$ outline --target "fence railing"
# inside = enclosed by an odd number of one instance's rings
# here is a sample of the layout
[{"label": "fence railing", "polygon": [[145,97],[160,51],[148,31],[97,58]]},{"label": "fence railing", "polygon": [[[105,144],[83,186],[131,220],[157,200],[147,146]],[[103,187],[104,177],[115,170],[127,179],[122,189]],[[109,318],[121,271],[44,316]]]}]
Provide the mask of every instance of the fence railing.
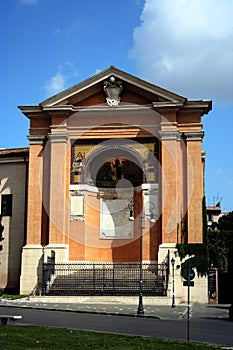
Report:
[{"label": "fence railing", "polygon": [[[45,295],[116,295],[137,295],[139,290],[140,267],[138,263],[77,263],[72,262],[66,263],[53,263],[49,262],[43,264],[43,287],[42,294]],[[154,296],[166,296],[168,284],[168,279],[169,269],[168,258],[162,263],[142,263],[143,290],[143,295]]]}]

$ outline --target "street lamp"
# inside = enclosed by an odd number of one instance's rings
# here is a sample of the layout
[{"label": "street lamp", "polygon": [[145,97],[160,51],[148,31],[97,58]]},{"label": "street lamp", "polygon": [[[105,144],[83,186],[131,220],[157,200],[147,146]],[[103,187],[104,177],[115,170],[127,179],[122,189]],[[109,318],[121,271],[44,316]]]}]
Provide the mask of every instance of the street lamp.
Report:
[{"label": "street lamp", "polygon": [[[134,209],[138,210],[139,218],[140,239],[139,258],[139,269],[140,273],[139,278],[139,301],[138,306],[137,315],[144,315],[143,300],[143,277],[142,270],[143,246],[142,236],[143,232],[143,221],[145,217],[144,213],[140,212],[140,207],[138,202],[131,200],[128,205],[128,206],[130,210],[130,215],[129,220],[134,221]],[[151,209],[151,205],[149,202],[150,206],[150,220],[151,222],[155,222],[153,209]],[[136,206],[134,204],[135,202]]]},{"label": "street lamp", "polygon": [[171,259],[172,269],[172,308],[176,307],[175,306],[175,294],[174,279],[174,271],[175,259],[173,258]]},{"label": "street lamp", "polygon": [[[0,213],[0,242],[4,240],[4,237],[2,237],[2,234],[4,230],[4,227],[1,222],[2,220],[2,216]],[[3,248],[3,245],[0,245],[0,252]]]}]

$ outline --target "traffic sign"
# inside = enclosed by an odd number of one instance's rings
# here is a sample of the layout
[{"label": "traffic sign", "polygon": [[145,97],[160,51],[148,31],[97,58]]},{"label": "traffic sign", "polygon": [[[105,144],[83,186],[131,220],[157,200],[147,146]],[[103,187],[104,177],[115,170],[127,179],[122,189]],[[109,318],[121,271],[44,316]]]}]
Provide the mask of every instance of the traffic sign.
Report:
[{"label": "traffic sign", "polygon": [[192,287],[194,287],[194,281],[183,281],[183,286]]},{"label": "traffic sign", "polygon": [[182,272],[182,276],[185,280],[189,281],[188,280],[190,281],[194,279],[195,277],[195,271],[191,268],[187,268],[183,270]]}]

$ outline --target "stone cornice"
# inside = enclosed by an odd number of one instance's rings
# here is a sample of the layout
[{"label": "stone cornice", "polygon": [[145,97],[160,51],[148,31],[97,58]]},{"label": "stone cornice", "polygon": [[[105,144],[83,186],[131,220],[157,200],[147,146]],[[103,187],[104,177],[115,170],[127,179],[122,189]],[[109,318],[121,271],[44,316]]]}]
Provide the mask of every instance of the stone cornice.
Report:
[{"label": "stone cornice", "polygon": [[69,117],[75,113],[82,113],[82,114],[86,113],[90,116],[92,115],[96,117],[95,112],[107,113],[138,113],[142,113],[148,111],[156,113],[152,105],[146,105],[126,104],[121,104],[114,108],[107,105],[87,106],[60,105],[56,106],[24,106],[18,107],[26,117],[30,119],[37,119],[48,118],[53,115],[60,116],[65,116]]},{"label": "stone cornice", "polygon": [[67,143],[67,142],[69,138],[68,134],[66,133],[55,133],[53,134],[49,134],[49,139],[50,143]]},{"label": "stone cornice", "polygon": [[60,106],[55,106],[43,107],[43,111],[49,114],[50,115],[70,115],[77,109],[72,105],[58,105]]},{"label": "stone cornice", "polygon": [[208,100],[205,100],[191,101],[186,100],[182,102],[180,101],[155,102],[153,102],[153,106],[157,111],[161,113],[166,112],[175,112],[179,114],[190,114],[197,113],[202,114],[200,115],[207,114],[212,108],[212,101]]},{"label": "stone cornice", "polygon": [[183,132],[183,136],[184,135],[186,140],[189,141],[202,141],[202,140],[204,136],[204,131],[194,131],[190,132]]},{"label": "stone cornice", "polygon": [[37,106],[18,106],[18,107],[25,116],[30,119],[33,118],[42,118],[49,117],[43,111],[43,109],[39,105]]},{"label": "stone cornice", "polygon": [[198,100],[196,101],[186,101],[186,102],[183,107],[179,110],[179,114],[189,114],[198,113],[202,115],[204,114],[208,114],[208,113],[212,108],[212,101],[210,100]]},{"label": "stone cornice", "polygon": [[191,128],[202,128],[202,123],[200,122],[192,122],[188,123],[177,123],[177,127],[180,128],[188,128],[186,127]]},{"label": "stone cornice", "polygon": [[168,111],[179,110],[182,106],[183,108],[184,103],[180,101],[167,101],[163,102],[154,102],[152,103],[153,107],[154,108],[159,111]]},{"label": "stone cornice", "polygon": [[40,118],[48,118],[53,115],[57,115],[61,116],[65,115],[68,116],[72,114],[76,109],[74,106],[70,105],[66,105],[51,107],[43,107],[39,105],[37,106],[20,106],[18,107],[25,116],[30,119]]},{"label": "stone cornice", "polygon": [[180,140],[181,138],[181,136],[179,132],[175,130],[159,130],[159,133],[161,141],[170,140]]},{"label": "stone cornice", "polygon": [[28,135],[27,137],[29,141],[30,145],[43,145],[45,141],[46,137],[47,136],[41,135]]},{"label": "stone cornice", "polygon": [[124,104],[120,103],[118,106],[113,108],[107,105],[89,106],[84,106],[80,107],[71,105],[43,106],[40,105],[36,106],[19,106],[19,108],[25,116],[26,115],[29,119],[34,118],[47,118],[53,115],[62,115],[69,116],[76,112],[81,113],[100,112],[109,113],[109,111],[118,113],[121,112],[130,112],[128,111],[137,112],[147,110],[155,111],[162,114],[165,112],[172,112],[180,114],[178,115],[187,114],[198,113],[202,115],[208,113],[212,108],[212,101],[187,101],[178,101],[154,102],[150,105],[142,105]]},{"label": "stone cornice", "polygon": [[152,105],[149,104],[147,105],[127,104],[121,103],[116,107],[111,107],[106,104],[107,105],[88,106],[81,106],[83,107],[78,106],[73,108],[73,111],[76,112],[82,113],[89,112],[93,112],[98,111],[109,113],[109,112],[114,113],[118,113],[121,111],[142,111],[149,110],[153,111]]}]

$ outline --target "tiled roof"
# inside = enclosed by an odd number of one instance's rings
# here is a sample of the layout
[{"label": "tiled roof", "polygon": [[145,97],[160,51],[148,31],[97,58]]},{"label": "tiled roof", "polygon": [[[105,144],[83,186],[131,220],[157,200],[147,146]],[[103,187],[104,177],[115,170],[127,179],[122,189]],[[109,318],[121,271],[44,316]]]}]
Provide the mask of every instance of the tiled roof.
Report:
[{"label": "tiled roof", "polygon": [[28,155],[29,151],[29,148],[15,148],[13,149],[0,149],[0,156],[1,158],[8,157],[15,157],[20,156],[18,157]]}]

